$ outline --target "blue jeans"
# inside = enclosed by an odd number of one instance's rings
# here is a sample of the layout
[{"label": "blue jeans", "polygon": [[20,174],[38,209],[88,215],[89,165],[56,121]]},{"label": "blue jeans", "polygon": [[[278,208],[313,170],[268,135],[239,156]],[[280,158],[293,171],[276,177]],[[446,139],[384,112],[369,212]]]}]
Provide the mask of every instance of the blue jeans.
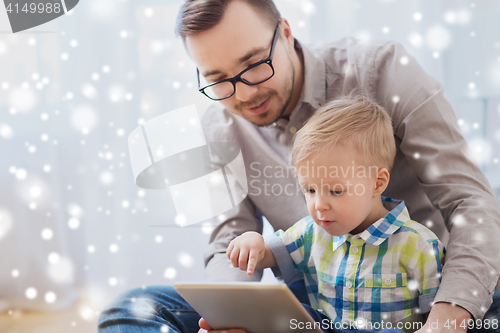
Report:
[{"label": "blue jeans", "polygon": [[[133,289],[118,296],[109,306],[104,309],[99,318],[98,333],[150,333],[154,332],[185,333],[193,333],[199,330],[198,321],[200,317],[171,286],[149,286],[149,287]],[[303,280],[292,283],[289,287],[316,322],[320,322],[324,318],[315,310],[310,307]],[[485,318],[493,318],[500,319],[500,291],[495,291],[492,305],[486,314]],[[493,332],[500,333],[500,330],[468,330],[472,332]],[[394,332],[394,330],[384,330],[379,332]],[[350,332],[350,331],[336,331],[326,332]]]}]

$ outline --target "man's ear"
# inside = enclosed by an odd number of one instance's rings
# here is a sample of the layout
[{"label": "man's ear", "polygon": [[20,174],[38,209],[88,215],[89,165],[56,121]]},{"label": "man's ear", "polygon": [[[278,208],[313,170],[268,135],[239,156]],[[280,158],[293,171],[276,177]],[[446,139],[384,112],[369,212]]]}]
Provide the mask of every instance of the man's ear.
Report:
[{"label": "man's ear", "polygon": [[285,18],[281,18],[280,29],[281,29],[280,34],[282,36],[286,39],[286,42],[288,49],[289,52],[294,51],[294,43],[295,45],[294,39],[291,28],[288,22]]},{"label": "man's ear", "polygon": [[378,170],[372,197],[375,197],[380,195],[384,192],[387,187],[389,183],[390,178],[390,174],[388,170],[385,168],[379,168]]}]

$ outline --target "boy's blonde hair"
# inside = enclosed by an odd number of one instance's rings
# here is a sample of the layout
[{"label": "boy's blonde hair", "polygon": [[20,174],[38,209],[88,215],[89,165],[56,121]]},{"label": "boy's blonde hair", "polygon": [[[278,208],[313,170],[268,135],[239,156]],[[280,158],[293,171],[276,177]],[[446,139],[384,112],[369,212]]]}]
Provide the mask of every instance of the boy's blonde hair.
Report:
[{"label": "boy's blonde hair", "polygon": [[354,146],[370,165],[376,165],[385,167],[390,171],[393,165],[396,149],[391,118],[385,110],[375,102],[364,96],[357,95],[339,98],[329,102],[315,111],[307,123],[295,134],[292,151],[292,165],[296,166],[304,160],[326,153],[338,144],[353,144]]}]

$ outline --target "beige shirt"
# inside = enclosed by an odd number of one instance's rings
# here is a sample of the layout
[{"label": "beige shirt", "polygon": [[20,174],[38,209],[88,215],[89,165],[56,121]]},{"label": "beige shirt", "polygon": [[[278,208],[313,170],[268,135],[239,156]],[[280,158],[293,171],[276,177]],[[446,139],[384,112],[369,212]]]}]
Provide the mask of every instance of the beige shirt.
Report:
[{"label": "beige shirt", "polygon": [[[465,308],[477,319],[482,318],[492,302],[492,296],[500,273],[500,207],[487,180],[472,157],[472,153],[460,132],[455,115],[449,103],[443,96],[443,87],[425,72],[400,44],[392,42],[361,42],[351,39],[345,39],[313,50],[297,45],[304,55],[305,80],[300,99],[289,120],[279,119],[273,126],[259,127],[227,110],[219,103],[212,104],[203,115],[202,121],[208,142],[235,142],[241,147],[246,167],[249,195],[242,203],[224,215],[223,223],[218,221],[205,254],[206,274],[210,280],[240,280],[261,279],[259,273],[251,276],[231,266],[225,254],[226,247],[233,238],[248,230],[263,232],[262,216],[266,217],[275,229],[286,229],[308,214],[304,196],[300,191],[290,165],[291,142],[294,134],[320,105],[356,89],[373,98],[387,110],[392,117],[397,151],[389,185],[383,195],[404,200],[413,219],[427,226],[446,244],[447,249],[441,285],[434,301],[453,302]],[[401,57],[407,57],[410,61],[400,61]]]}]

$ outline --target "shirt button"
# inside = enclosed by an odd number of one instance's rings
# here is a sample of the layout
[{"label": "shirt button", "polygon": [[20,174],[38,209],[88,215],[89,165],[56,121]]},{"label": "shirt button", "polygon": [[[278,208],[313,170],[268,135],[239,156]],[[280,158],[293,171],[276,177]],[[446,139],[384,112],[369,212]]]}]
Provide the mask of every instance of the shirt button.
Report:
[{"label": "shirt button", "polygon": [[388,285],[390,285],[392,281],[391,279],[387,278],[386,280],[385,278],[385,283]]},{"label": "shirt button", "polygon": [[352,284],[349,280],[346,284],[347,289],[348,288],[351,288],[352,286]]},{"label": "shirt button", "polygon": [[289,130],[291,134],[295,134],[297,132],[297,128],[295,126],[291,126]]},{"label": "shirt button", "polygon": [[354,246],[352,247],[352,251],[354,254],[358,253],[358,247]]}]

